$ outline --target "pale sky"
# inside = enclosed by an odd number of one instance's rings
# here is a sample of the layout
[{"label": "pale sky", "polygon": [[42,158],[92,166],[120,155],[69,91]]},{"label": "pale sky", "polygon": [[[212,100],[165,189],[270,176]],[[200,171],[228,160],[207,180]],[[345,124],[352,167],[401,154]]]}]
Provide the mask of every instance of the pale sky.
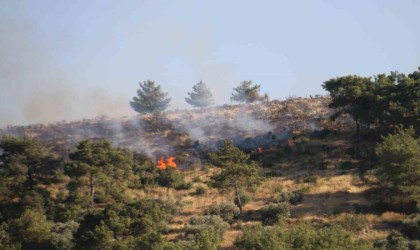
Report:
[{"label": "pale sky", "polygon": [[117,116],[134,115],[128,104],[134,95],[140,81],[155,80],[172,98],[172,109],[188,107],[184,99],[195,83],[202,80],[211,88],[217,104],[229,103],[232,90],[242,80],[249,80],[262,85],[262,92],[268,93],[271,99],[319,94],[325,94],[321,87],[322,82],[334,77],[350,74],[366,76],[397,70],[404,73],[413,72],[420,64],[420,1],[412,0],[363,0],[341,1],[332,0],[292,1],[232,1],[166,1],[52,0],[0,0],[0,127],[10,124],[22,124],[91,118],[101,114]]}]

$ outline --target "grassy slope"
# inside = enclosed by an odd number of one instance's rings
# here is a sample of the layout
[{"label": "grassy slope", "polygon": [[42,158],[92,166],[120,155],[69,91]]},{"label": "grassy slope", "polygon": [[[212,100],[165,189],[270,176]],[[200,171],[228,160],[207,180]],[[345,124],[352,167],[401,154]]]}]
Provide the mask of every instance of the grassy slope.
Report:
[{"label": "grassy slope", "polygon": [[[293,223],[299,219],[327,222],[336,219],[341,213],[355,213],[354,204],[369,205],[369,200],[366,199],[364,192],[372,187],[362,182],[359,177],[357,168],[342,169],[341,163],[350,157],[345,154],[349,144],[349,135],[331,135],[323,139],[309,139],[303,136],[297,137],[295,141],[296,145],[293,152],[288,156],[275,158],[271,157],[271,168],[264,171],[271,171],[276,170],[280,176],[268,177],[253,195],[253,200],[244,207],[244,224],[259,223],[259,210],[268,204],[270,200],[282,191],[292,191],[304,188],[308,190],[304,197],[304,202],[291,208],[291,217],[287,223]],[[186,191],[171,191],[169,196],[176,199],[180,199],[183,206],[180,213],[172,219],[167,236],[171,241],[182,237],[184,228],[191,216],[203,214],[210,205],[231,200],[232,193],[220,193],[216,190],[208,187],[205,183],[214,170],[206,171],[197,170],[186,172],[187,180],[200,178],[200,182],[195,182],[192,190]],[[370,240],[385,238],[392,228],[393,223],[400,221],[405,216],[396,213],[388,212],[381,215],[365,214],[369,224],[355,236]],[[233,224],[227,232],[221,245],[221,249],[236,249],[233,245],[235,240],[241,233],[237,224]],[[321,148],[323,144],[324,148],[329,152],[323,155],[321,150],[316,157],[301,154],[302,147],[309,148]],[[192,195],[195,186],[206,186],[207,192],[202,195]],[[276,151],[259,156],[260,160],[265,157],[276,154]],[[309,182],[305,182],[307,176],[317,176],[316,183],[313,178]],[[325,166],[319,166],[319,162],[323,162]],[[310,159],[309,163],[306,159]]]}]

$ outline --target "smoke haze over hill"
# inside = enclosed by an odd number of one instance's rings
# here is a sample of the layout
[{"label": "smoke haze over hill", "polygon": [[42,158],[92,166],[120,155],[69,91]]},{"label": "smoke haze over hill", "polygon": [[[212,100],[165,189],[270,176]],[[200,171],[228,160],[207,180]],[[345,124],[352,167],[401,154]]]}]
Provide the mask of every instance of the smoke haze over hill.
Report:
[{"label": "smoke haze over hill", "polygon": [[419,18],[420,5],[414,1],[401,4],[395,1],[381,2],[364,0],[356,9],[352,3],[320,0],[306,3],[304,10],[298,2],[269,1],[264,4],[247,1],[172,2],[168,1],[110,1],[106,0],[78,1],[53,1],[49,0],[29,1],[0,0],[0,126],[48,122],[86,118],[102,115],[119,116],[134,114],[128,103],[135,94],[139,81],[155,80],[172,99],[171,109],[188,107],[184,99],[194,84],[201,80],[212,90],[216,104],[227,104],[233,88],[243,80],[250,80],[261,85],[261,92],[270,94],[271,99],[280,99],[290,96],[305,96],[325,93],[321,86],[322,82],[339,75],[358,74],[366,76],[398,69],[402,72],[410,72],[418,66],[420,37],[416,31]]}]

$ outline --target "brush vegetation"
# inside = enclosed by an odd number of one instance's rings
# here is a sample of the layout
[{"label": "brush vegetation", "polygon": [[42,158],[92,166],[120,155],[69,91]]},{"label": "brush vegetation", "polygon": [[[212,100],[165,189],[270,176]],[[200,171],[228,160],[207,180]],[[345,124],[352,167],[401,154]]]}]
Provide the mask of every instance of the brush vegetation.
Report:
[{"label": "brush vegetation", "polygon": [[[420,138],[420,70],[407,75],[394,72],[371,77],[345,76],[327,80],[322,86],[330,93],[330,97],[292,98],[282,101],[250,103],[265,100],[259,93],[260,86],[245,82],[233,90],[232,100],[247,103],[243,105],[217,107],[204,113],[209,117],[201,124],[193,112],[188,120],[178,112],[162,114],[171,100],[151,81],[140,84],[141,89],[130,105],[140,113],[155,113],[146,117],[141,139],[150,143],[141,142],[132,123],[124,124],[127,135],[120,134],[121,141],[109,140],[109,132],[101,122],[95,123],[102,133],[95,133],[95,137],[67,144],[70,139],[56,127],[46,126],[14,128],[2,131],[3,137],[0,142],[0,249],[288,249],[420,249],[420,218]],[[211,95],[200,81],[189,94],[192,106],[204,108],[211,104]],[[262,133],[249,127],[271,123],[273,130]],[[143,150],[134,150],[129,147],[130,139],[138,141]],[[197,127],[183,127],[171,122],[185,120]],[[166,168],[158,168],[159,159],[170,159]],[[154,99],[153,92],[157,93],[155,107],[149,107],[145,104]],[[195,140],[194,135],[208,136],[208,140]],[[248,118],[241,123],[238,115],[241,111]],[[208,96],[207,102],[201,102],[197,96]],[[231,121],[236,121],[218,126],[220,120]],[[161,146],[150,151],[152,142]],[[43,133],[33,133],[41,129],[49,130]],[[166,140],[152,140],[160,136]],[[288,126],[288,130],[277,131]]]}]

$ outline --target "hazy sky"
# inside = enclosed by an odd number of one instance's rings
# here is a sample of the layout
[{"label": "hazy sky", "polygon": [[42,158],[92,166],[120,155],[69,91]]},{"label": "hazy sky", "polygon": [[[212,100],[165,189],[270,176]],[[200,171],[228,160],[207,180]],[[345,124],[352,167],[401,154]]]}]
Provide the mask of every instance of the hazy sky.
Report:
[{"label": "hazy sky", "polygon": [[359,0],[345,1],[325,0],[291,1],[159,1],[53,0],[0,0],[0,126],[77,119],[103,114],[120,116],[134,114],[128,104],[138,87],[138,82],[149,79],[154,80],[172,97],[172,108],[187,108],[184,98],[193,85],[200,80],[206,82],[212,90],[218,104],[228,103],[232,88],[238,85],[241,80],[251,80],[262,85],[262,92],[267,92],[272,99],[313,94],[324,94],[321,86],[322,82],[336,76],[355,74],[366,76],[397,70],[406,73],[414,71],[420,64],[420,1]]}]

